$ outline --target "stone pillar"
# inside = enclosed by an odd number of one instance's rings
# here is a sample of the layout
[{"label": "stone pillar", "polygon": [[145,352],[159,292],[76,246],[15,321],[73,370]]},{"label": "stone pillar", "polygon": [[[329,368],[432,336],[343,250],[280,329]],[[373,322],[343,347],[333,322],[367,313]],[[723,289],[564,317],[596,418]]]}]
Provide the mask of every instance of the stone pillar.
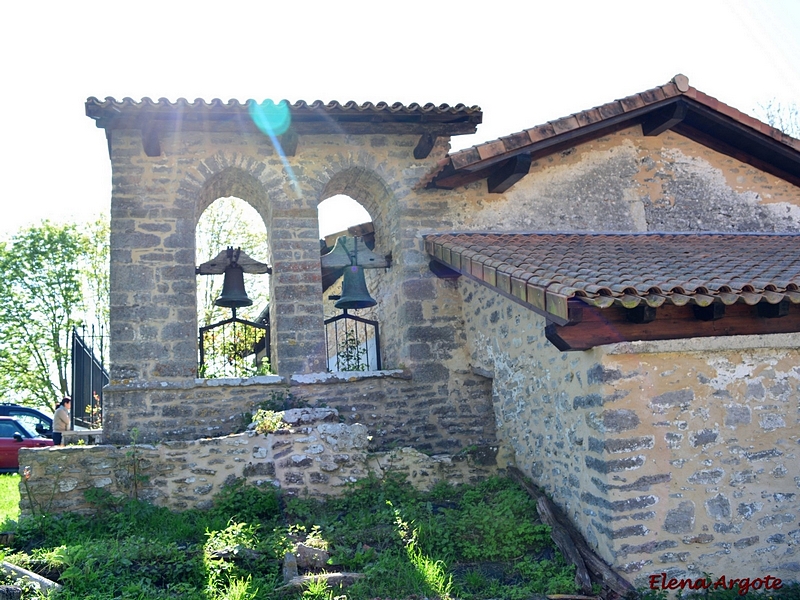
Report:
[{"label": "stone pillar", "polygon": [[270,242],[273,259],[273,272],[271,278],[271,307],[270,312],[273,355],[273,368],[279,375],[288,377],[295,373],[323,372],[327,370],[324,338],[319,236],[316,208],[274,208],[270,231]]},{"label": "stone pillar", "polygon": [[122,383],[132,380],[177,380],[194,379],[197,370],[194,253],[194,206],[189,200],[178,198],[163,171],[173,169],[167,157],[145,157],[139,132],[115,131],[112,158],[112,177],[110,295],[111,344],[110,357],[112,383]]}]

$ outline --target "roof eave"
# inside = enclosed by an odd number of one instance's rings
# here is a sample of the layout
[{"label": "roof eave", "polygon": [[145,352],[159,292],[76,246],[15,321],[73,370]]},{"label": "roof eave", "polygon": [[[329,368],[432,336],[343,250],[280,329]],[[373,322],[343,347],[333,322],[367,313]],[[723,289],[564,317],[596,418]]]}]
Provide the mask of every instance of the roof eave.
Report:
[{"label": "roof eave", "polygon": [[491,185],[491,178],[502,169],[508,170],[510,161],[526,154],[535,160],[635,125],[642,125],[644,135],[657,135],[669,129],[725,154],[736,158],[796,185],[800,185],[800,141],[728,107],[726,112],[735,113],[739,118],[734,118],[715,108],[720,103],[690,87],[687,93],[651,98],[649,104],[636,106],[629,102],[631,97],[478,146],[452,154],[446,164],[428,184],[430,188],[454,189],[483,179],[490,179],[489,192],[502,193],[522,176],[512,180],[499,178],[500,184]]}]

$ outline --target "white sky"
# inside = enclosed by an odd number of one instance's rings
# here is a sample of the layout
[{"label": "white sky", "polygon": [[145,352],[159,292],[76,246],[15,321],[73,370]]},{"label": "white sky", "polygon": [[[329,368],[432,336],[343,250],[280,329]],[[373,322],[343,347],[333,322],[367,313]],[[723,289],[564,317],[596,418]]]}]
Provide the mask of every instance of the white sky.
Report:
[{"label": "white sky", "polygon": [[427,2],[358,2],[245,0],[229,3],[172,0],[90,3],[45,0],[40,2],[6,2],[0,5],[1,104],[4,121],[0,143],[4,181],[0,238],[43,218],[85,221],[109,210],[110,170],[104,135],[83,112],[86,97],[212,98],[413,102],[481,105],[485,116],[476,136],[454,138],[454,148],[465,147],[666,83],[678,72],[688,75],[691,85],[747,113],[773,98],[785,103],[800,102],[800,0],[561,1]]}]

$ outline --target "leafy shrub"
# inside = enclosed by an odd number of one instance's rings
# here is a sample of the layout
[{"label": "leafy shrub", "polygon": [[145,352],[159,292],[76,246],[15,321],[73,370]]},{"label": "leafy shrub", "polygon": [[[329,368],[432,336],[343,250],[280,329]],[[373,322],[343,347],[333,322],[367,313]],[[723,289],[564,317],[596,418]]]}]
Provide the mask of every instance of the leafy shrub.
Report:
[{"label": "leafy shrub", "polygon": [[252,422],[256,424],[255,430],[259,433],[264,434],[271,433],[280,428],[283,421],[281,412],[276,412],[271,410],[259,409],[253,417]]},{"label": "leafy shrub", "polygon": [[215,498],[213,513],[227,519],[234,519],[240,522],[246,522],[273,521],[281,516],[277,490],[262,490],[246,483],[244,479],[238,479],[231,484],[223,486]]}]

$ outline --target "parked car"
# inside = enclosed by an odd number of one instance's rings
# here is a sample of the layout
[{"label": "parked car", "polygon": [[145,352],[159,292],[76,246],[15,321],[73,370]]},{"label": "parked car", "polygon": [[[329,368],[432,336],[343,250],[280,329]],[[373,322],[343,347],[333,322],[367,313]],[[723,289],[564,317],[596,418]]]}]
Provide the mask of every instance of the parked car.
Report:
[{"label": "parked car", "polygon": [[52,438],[52,417],[36,409],[30,407],[7,403],[5,404],[0,404],[0,416],[7,416],[15,418],[29,429],[48,438]]},{"label": "parked car", "polygon": [[19,448],[53,446],[53,441],[30,430],[18,420],[12,417],[0,416],[0,473],[14,473],[19,471]]}]

